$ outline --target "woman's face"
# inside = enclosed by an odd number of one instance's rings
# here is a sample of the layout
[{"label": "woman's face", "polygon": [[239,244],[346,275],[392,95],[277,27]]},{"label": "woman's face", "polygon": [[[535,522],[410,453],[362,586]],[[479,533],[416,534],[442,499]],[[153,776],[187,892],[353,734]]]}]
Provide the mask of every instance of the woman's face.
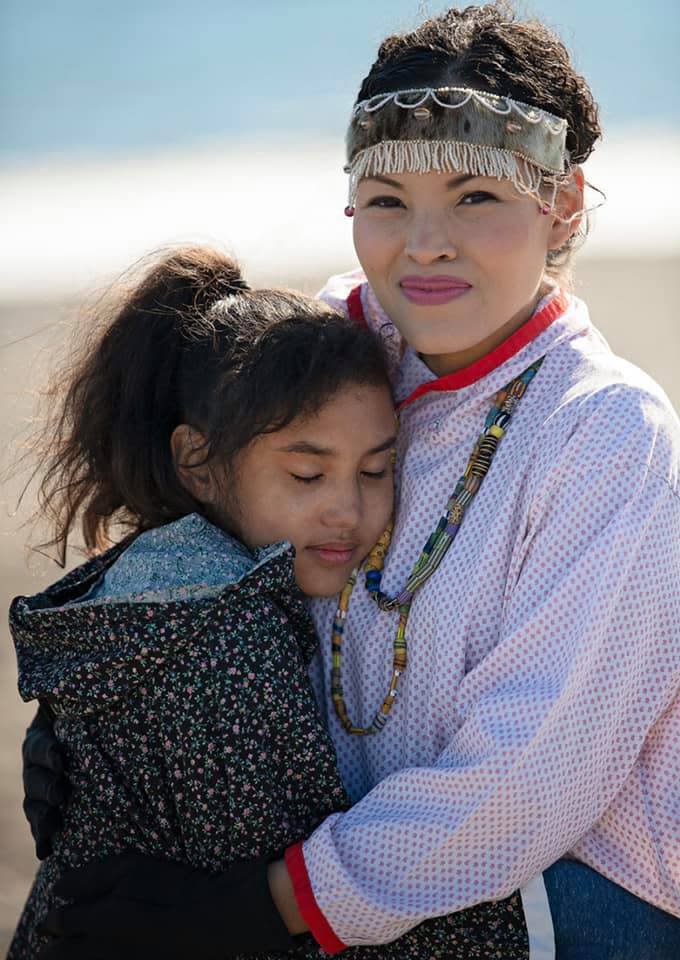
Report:
[{"label": "woman's face", "polygon": [[354,219],[354,239],[359,260],[379,301],[406,340],[439,376],[473,362],[497,345],[530,316],[542,291],[547,250],[563,245],[571,229],[552,215],[542,215],[537,200],[518,194],[510,181],[456,174],[433,172],[370,177],[360,181]]},{"label": "woman's face", "polygon": [[393,503],[392,451],[395,443],[395,418],[391,394],[386,386],[350,385],[341,389],[313,416],[299,417],[282,430],[260,436],[238,455],[229,499],[234,505],[230,526],[250,548],[288,539],[296,549],[295,572],[298,585],[309,596],[331,596],[341,591],[353,569],[361,562],[382,533],[391,516]]}]

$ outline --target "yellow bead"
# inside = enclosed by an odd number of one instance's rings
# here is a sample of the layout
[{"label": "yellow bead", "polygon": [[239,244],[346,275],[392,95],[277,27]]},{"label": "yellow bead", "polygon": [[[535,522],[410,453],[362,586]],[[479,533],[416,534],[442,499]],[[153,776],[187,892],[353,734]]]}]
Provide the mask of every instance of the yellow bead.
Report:
[{"label": "yellow bead", "polygon": [[493,436],[499,439],[503,437],[505,432],[503,428],[495,424],[493,424],[489,429],[489,433]]}]

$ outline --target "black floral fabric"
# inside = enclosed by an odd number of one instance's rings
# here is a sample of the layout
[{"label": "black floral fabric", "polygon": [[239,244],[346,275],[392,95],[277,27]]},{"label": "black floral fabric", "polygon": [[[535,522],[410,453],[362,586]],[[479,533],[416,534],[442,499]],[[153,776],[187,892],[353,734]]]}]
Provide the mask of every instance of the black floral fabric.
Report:
[{"label": "black floral fabric", "polygon": [[[53,854],[41,865],[9,951],[8,960],[36,960],[44,939],[36,928],[54,903],[52,888],[63,870],[128,849],[218,872],[235,860],[280,854],[287,846],[307,836],[326,815],[349,805],[336,768],[333,746],[321,720],[306,673],[318,641],[293,576],[292,551],[284,547],[270,551],[234,584],[176,599],[92,600],[105,575],[125,549],[118,547],[79,568],[36,597],[18,597],[11,607],[10,622],[18,659],[20,693],[25,700],[40,699],[49,703],[57,718],[55,728],[64,749],[73,791]],[[342,955],[355,960],[528,959],[527,937],[519,895],[426,922],[391,945],[350,949]],[[301,958],[327,957],[310,936],[303,936],[289,955]]]}]

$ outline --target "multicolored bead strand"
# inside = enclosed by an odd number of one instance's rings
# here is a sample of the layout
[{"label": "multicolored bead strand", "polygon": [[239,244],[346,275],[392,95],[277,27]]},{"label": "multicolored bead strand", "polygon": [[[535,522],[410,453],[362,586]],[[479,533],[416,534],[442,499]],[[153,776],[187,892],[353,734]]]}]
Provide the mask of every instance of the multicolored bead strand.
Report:
[{"label": "multicolored bead strand", "polygon": [[344,699],[341,674],[342,641],[352,593],[360,568],[354,570],[341,594],[332,630],[332,655],[331,694],[336,713],[347,732],[354,735],[372,735],[380,732],[384,726],[397,696],[399,682],[406,669],[408,657],[406,631],[411,605],[417,591],[437,569],[458,533],[467,509],[486,476],[513,414],[545,358],[540,358],[497,394],[485,421],[484,430],[478,439],[464,472],[460,478],[437,526],[426,542],[403,590],[393,598],[381,591],[381,580],[386,556],[391,540],[393,524],[389,525],[369,554],[363,566],[366,589],[382,611],[399,611],[399,621],[393,647],[393,664],[389,690],[369,727],[356,727],[350,720]]}]

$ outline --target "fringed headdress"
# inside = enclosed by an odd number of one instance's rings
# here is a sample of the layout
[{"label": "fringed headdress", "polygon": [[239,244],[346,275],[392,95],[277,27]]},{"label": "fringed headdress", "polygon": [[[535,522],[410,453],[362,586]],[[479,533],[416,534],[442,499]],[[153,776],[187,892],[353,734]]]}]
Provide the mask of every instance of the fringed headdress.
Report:
[{"label": "fringed headdress", "polygon": [[556,186],[569,167],[566,146],[567,121],[543,110],[513,99],[465,87],[429,87],[381,93],[355,104],[347,136],[347,165],[345,169],[349,174],[349,205],[353,208],[359,181],[369,175],[439,172],[459,172],[510,180],[519,192],[538,197],[540,185],[547,179]]}]

